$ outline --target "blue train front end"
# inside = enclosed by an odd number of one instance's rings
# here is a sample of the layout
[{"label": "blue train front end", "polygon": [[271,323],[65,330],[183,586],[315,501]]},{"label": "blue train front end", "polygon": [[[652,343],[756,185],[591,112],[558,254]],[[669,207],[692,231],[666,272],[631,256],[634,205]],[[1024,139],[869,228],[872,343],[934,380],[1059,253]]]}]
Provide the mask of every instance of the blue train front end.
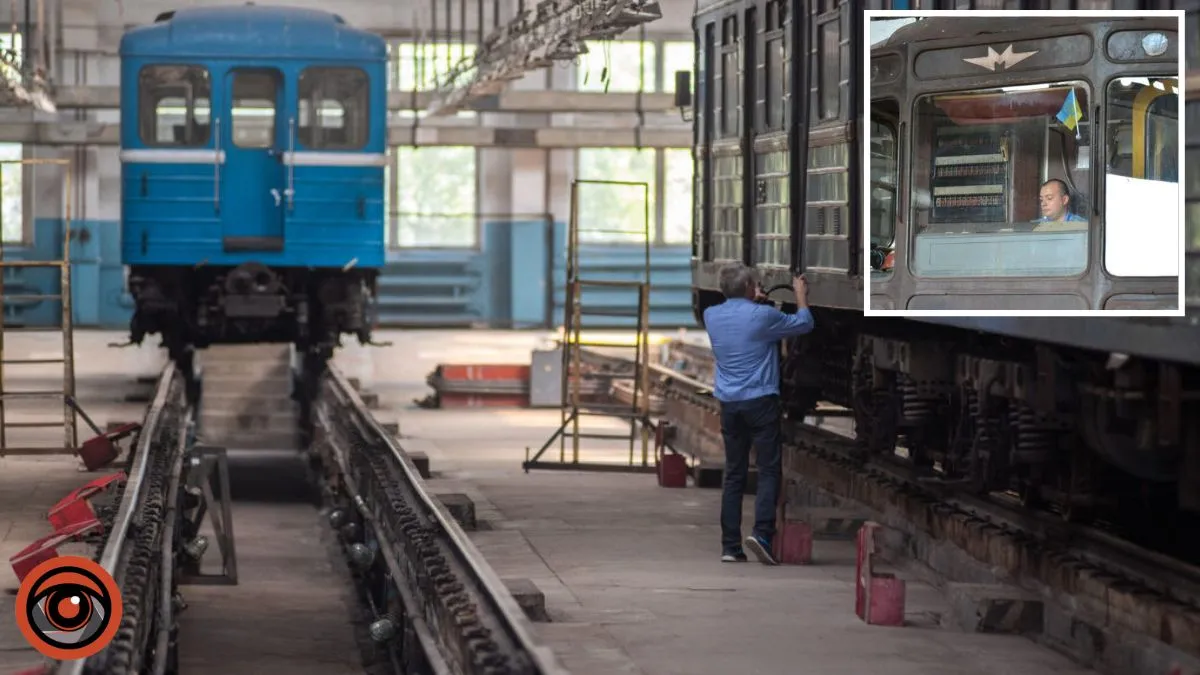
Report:
[{"label": "blue train front end", "polygon": [[364,344],[370,340],[370,310],[377,276],[384,263],[384,167],[386,160],[386,45],[379,36],[349,27],[336,15],[312,10],[247,5],[185,9],[160,15],[154,24],[130,30],[121,41],[122,263],[129,268],[129,289],[136,302],[130,337],[136,343],[156,332],[174,354],[215,344],[276,342],[293,343],[307,351],[330,355],[343,334],[355,334]]}]

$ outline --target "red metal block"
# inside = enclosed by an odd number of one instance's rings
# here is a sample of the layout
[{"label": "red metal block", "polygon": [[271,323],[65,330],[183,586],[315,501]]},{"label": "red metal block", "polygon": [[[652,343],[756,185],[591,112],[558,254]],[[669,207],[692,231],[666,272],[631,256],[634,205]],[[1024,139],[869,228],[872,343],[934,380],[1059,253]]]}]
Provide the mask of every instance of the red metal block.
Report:
[{"label": "red metal block", "polygon": [[868,625],[903,626],[906,595],[905,582],[891,574],[875,573],[874,568],[874,557],[876,553],[876,534],[884,529],[882,525],[873,521],[867,521],[858,532],[856,574],[855,613]]},{"label": "red metal block", "polygon": [[442,364],[437,367],[443,380],[490,381],[500,380],[505,381],[528,381],[530,377],[530,365],[502,364],[477,364],[473,365],[457,364]]},{"label": "red metal block", "polygon": [[113,461],[120,453],[115,443],[141,429],[140,423],[129,423],[120,426],[108,432],[89,439],[82,444],[78,451],[80,457],[89,471],[94,471],[105,466]]},{"label": "red metal block", "polygon": [[101,527],[100,521],[94,519],[75,524],[37,540],[10,558],[10,563],[14,573],[20,581],[41,563],[58,556],[56,547],[73,538],[79,537]]},{"label": "red metal block", "polygon": [[473,394],[439,393],[438,400],[441,408],[466,408],[527,407],[528,403],[528,396],[523,394]]},{"label": "red metal block", "polygon": [[688,467],[686,459],[683,455],[668,451],[668,441],[674,437],[675,428],[668,421],[662,420],[655,427],[654,447],[655,451],[657,482],[659,486],[670,488],[685,488],[687,483]]},{"label": "red metal block", "polygon": [[688,467],[684,456],[672,453],[664,453],[660,459],[657,467],[658,483],[661,487],[672,488],[685,488],[687,483]]},{"label": "red metal block", "polygon": [[73,491],[53,506],[47,514],[48,519],[56,532],[75,524],[95,519],[96,515],[90,503],[90,498],[102,492],[118,482],[126,480],[126,474],[121,471],[98,478]]},{"label": "red metal block", "polygon": [[32,668],[26,669],[12,673],[12,675],[49,675],[52,671],[49,666],[37,666]]},{"label": "red metal block", "polygon": [[782,564],[793,564],[806,565],[812,563],[813,533],[811,524],[803,521],[783,521],[778,528],[773,547],[773,556]]}]

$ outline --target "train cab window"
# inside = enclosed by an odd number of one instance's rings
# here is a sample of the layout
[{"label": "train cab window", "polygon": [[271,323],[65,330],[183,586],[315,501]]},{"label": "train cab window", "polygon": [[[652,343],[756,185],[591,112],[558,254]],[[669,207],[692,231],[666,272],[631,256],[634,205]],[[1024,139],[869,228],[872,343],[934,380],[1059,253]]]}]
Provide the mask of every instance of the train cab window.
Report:
[{"label": "train cab window", "polygon": [[1179,145],[1178,141],[1179,79],[1174,77],[1119,77],[1108,83],[1106,101],[1107,115],[1105,205],[1105,268],[1111,275],[1131,277],[1168,277],[1178,275],[1179,231],[1181,224],[1179,209]]},{"label": "train cab window", "polygon": [[913,118],[911,223],[913,235],[909,263],[914,275],[926,277],[1075,277],[1087,270],[1091,207],[1089,200],[1091,143],[1088,88],[1085,82],[1074,81],[997,88],[919,97]]},{"label": "train cab window", "polygon": [[369,79],[364,71],[353,68],[311,67],[304,70],[299,79],[299,106],[298,141],[302,146],[310,149],[337,150],[360,150],[367,144],[369,133]]},{"label": "train cab window", "polygon": [[265,149],[273,147],[275,143],[276,104],[280,82],[276,71],[245,70],[235,72],[233,83],[233,99],[231,107],[231,131],[233,143],[240,148]]},{"label": "train cab window", "polygon": [[211,88],[209,72],[201,66],[183,65],[151,65],[141,69],[138,80],[138,128],[142,143],[152,147],[203,147],[209,144]]},{"label": "train cab window", "polygon": [[[874,274],[890,275],[896,221],[898,159],[895,123],[889,119],[877,117],[870,121],[870,242],[871,268]],[[883,106],[873,102],[872,109]]]}]

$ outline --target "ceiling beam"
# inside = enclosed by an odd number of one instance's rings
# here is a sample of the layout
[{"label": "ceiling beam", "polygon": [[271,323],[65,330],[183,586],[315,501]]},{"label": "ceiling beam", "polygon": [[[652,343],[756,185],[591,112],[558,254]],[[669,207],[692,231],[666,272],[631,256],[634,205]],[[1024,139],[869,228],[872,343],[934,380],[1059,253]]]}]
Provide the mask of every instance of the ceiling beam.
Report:
[{"label": "ceiling beam", "polygon": [[[538,90],[519,90],[484,96],[472,100],[462,109],[484,112],[525,113],[633,113],[639,111],[638,93],[614,93]],[[58,109],[119,109],[119,86],[64,86],[56,89],[54,99]],[[391,91],[388,95],[388,109],[392,111],[423,110],[435,99],[435,92]],[[676,111],[673,93],[642,93],[640,104],[641,110],[649,114]]]},{"label": "ceiling beam", "polygon": [[[644,148],[686,148],[692,145],[692,130],[688,128],[643,128],[640,134],[633,128],[556,127],[546,128],[500,128],[476,126],[413,126],[409,124],[393,124],[388,131],[388,145],[445,146],[465,146],[505,148],[573,148],[634,147],[640,144]],[[50,146],[76,145],[119,146],[119,125],[83,122],[27,122],[23,123],[0,123],[0,142]]]}]

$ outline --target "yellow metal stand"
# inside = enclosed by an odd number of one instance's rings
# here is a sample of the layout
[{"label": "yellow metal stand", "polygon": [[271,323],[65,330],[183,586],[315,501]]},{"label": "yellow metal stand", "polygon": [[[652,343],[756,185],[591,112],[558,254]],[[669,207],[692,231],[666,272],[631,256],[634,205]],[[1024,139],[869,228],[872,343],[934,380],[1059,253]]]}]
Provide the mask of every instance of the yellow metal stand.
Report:
[{"label": "yellow metal stand", "polygon": [[[71,161],[63,159],[25,159],[21,160],[0,160],[0,165],[36,166],[63,166],[63,206],[62,256],[57,260],[11,260],[6,258],[4,248],[0,245],[0,299],[4,302],[58,302],[61,308],[61,325],[57,328],[14,326],[6,325],[5,311],[0,306],[0,457],[8,455],[76,454],[78,442],[76,423],[75,380],[71,291],[70,243],[72,239],[71,220],[72,170]],[[6,293],[4,286],[9,269],[57,269],[60,280],[60,291],[54,294],[31,294],[13,295]],[[9,388],[9,381],[14,367],[39,367],[61,366],[61,388]],[[37,351],[51,346],[53,342],[31,341],[21,351],[32,355],[15,358],[10,355],[9,335],[16,333],[58,333],[62,350],[61,356],[41,354]],[[20,403],[56,400],[60,403],[61,419],[9,421],[15,414],[36,416],[39,409],[15,411]],[[13,445],[10,430],[62,428],[62,436],[46,434],[45,438],[61,438],[61,444],[56,440],[40,446],[41,435],[35,440],[20,439]],[[15,374],[22,380],[42,380],[41,373],[19,372]],[[28,221],[34,222],[37,214],[32,214]]]},{"label": "yellow metal stand", "polygon": [[[561,342],[562,371],[562,424],[532,458],[527,457],[522,466],[527,473],[532,468],[576,470],[654,472],[657,466],[650,459],[649,329],[650,247],[649,184],[642,182],[574,180],[571,187],[563,335]],[[586,228],[580,223],[579,186],[588,184],[639,188],[645,205],[641,227],[637,229]],[[581,241],[592,235],[635,235],[638,240],[631,243],[642,247],[644,265],[638,280],[605,280],[584,278],[580,258]],[[635,317],[635,334],[633,342],[585,340],[583,336],[584,316]],[[628,441],[628,457],[625,463],[579,461],[582,439]],[[636,310],[589,307],[583,298],[586,288],[629,291],[637,296]],[[589,432],[580,428],[585,417],[616,418],[628,424],[628,433]],[[616,358],[593,350],[633,350],[632,359],[623,360],[627,367],[605,373],[598,365],[605,360],[610,366]],[[632,382],[628,403],[618,402],[611,385],[618,381]],[[560,454],[557,461],[542,460],[543,456],[556,439],[560,441]],[[601,384],[600,391],[608,395],[609,401],[587,400],[595,396],[597,380]],[[570,460],[567,456],[567,438],[571,441]],[[639,439],[641,450],[639,463],[636,451]]]}]

